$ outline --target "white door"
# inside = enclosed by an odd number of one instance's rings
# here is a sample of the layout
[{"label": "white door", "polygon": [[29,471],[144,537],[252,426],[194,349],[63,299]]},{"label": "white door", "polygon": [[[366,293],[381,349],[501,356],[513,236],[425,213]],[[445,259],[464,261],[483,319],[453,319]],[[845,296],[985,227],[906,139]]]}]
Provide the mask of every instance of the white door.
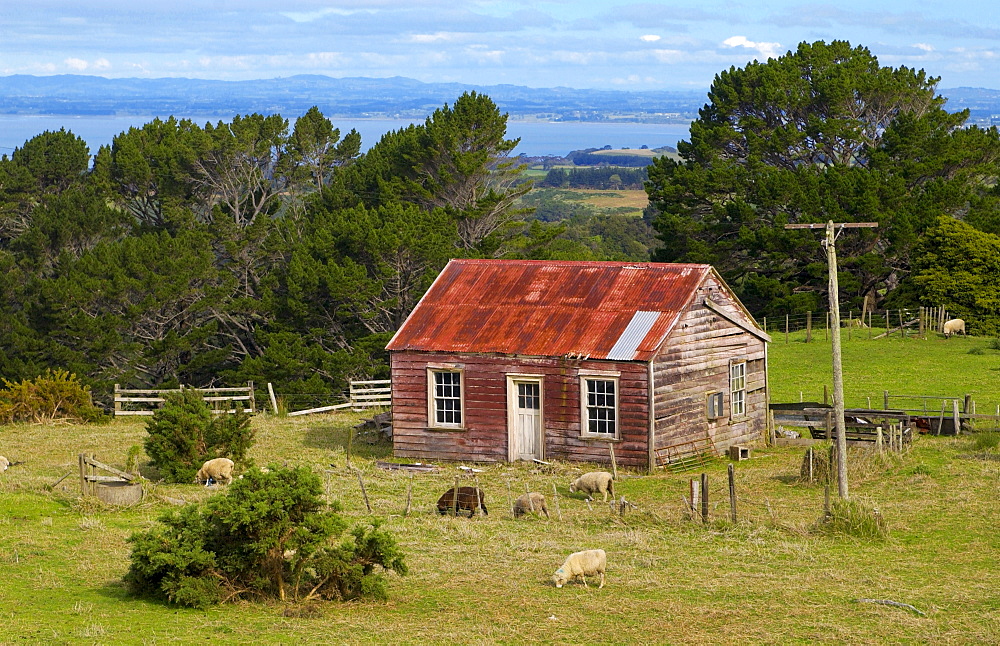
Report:
[{"label": "white door", "polygon": [[542,426],[541,403],[541,385],[539,381],[523,381],[515,380],[511,385],[510,391],[511,419],[512,424],[511,433],[511,460],[517,460],[542,459]]}]

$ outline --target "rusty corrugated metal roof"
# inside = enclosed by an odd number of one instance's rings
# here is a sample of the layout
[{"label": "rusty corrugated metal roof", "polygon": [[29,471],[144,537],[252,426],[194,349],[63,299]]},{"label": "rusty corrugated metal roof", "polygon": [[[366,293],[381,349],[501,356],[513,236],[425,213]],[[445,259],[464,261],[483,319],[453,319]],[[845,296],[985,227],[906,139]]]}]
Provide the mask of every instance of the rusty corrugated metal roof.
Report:
[{"label": "rusty corrugated metal roof", "polygon": [[711,269],[709,265],[646,263],[503,260],[451,260],[387,346],[388,350],[409,350],[472,353],[496,353],[532,356],[564,356],[569,354],[621,360],[650,360],[682,310]]}]

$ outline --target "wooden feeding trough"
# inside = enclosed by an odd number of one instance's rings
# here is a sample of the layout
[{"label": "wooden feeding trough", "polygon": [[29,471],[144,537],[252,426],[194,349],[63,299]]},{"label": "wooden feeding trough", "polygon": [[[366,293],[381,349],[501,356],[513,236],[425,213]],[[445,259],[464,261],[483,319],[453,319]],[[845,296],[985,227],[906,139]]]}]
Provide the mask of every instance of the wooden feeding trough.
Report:
[{"label": "wooden feeding trough", "polygon": [[[79,460],[81,491],[82,496],[92,495],[108,504],[123,506],[135,504],[142,499],[143,491],[141,483],[137,482],[138,476],[120,470],[98,461],[92,456],[88,454],[79,454]],[[113,475],[99,475],[98,470],[105,471]]]}]

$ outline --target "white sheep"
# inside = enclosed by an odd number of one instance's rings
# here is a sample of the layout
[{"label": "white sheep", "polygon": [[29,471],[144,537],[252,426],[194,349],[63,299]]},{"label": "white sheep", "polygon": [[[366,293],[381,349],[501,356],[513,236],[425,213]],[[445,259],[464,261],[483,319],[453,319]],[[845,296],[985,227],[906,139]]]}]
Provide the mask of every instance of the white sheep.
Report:
[{"label": "white sheep", "polygon": [[206,461],[196,474],[195,483],[199,484],[203,483],[208,484],[210,480],[217,483],[230,484],[233,479],[232,473],[234,466],[234,462],[227,458],[217,458]]},{"label": "white sheep", "polygon": [[594,549],[574,553],[568,556],[565,562],[553,575],[552,579],[556,587],[560,588],[569,581],[578,578],[582,578],[585,587],[589,587],[586,580],[587,576],[600,575],[601,579],[599,588],[603,588],[605,581],[605,575],[607,558],[604,549]]},{"label": "white sheep", "polygon": [[529,512],[543,512],[548,519],[549,516],[544,495],[536,492],[530,493],[526,493],[521,496],[515,501],[513,512],[515,519]]},{"label": "white sheep", "polygon": [[609,492],[614,499],[613,474],[606,472],[589,472],[582,475],[570,483],[569,490],[571,493],[579,491],[583,492],[592,497],[594,493],[604,493],[604,502],[607,502]]},{"label": "white sheep", "polygon": [[0,472],[3,472],[7,470],[11,462],[4,456],[0,455]]},{"label": "white sheep", "polygon": [[952,319],[944,322],[943,332],[945,337],[949,337],[953,334],[959,334],[966,335],[965,324],[964,319]]}]

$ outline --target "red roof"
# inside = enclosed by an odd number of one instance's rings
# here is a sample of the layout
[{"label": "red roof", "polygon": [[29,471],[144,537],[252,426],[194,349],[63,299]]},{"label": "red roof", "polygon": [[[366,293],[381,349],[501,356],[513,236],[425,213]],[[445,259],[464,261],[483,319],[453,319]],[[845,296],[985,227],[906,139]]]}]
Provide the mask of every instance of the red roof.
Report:
[{"label": "red roof", "polygon": [[536,356],[586,355],[592,358],[649,361],[705,277],[712,271],[710,265],[682,264],[513,260],[451,260],[388,345],[386,349],[470,353],[494,353]]}]

